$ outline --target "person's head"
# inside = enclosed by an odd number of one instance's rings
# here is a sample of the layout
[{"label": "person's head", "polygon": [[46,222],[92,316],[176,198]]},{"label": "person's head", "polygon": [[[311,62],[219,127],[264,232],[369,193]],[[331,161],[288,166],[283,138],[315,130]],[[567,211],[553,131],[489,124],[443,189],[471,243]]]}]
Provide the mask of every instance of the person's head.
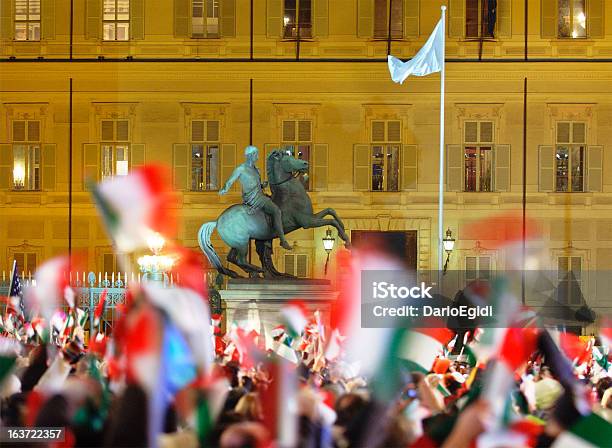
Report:
[{"label": "person's head", "polygon": [[240,398],[234,410],[238,413],[242,415],[248,420],[260,420],[262,417],[262,413],[261,404],[258,397],[256,393],[251,392],[246,394]]},{"label": "person's head", "polygon": [[256,146],[250,145],[245,148],[245,156],[247,160],[252,161],[254,162],[258,160],[258,149]]},{"label": "person's head", "polygon": [[241,422],[229,426],[223,433],[220,440],[220,446],[223,448],[255,448],[259,446],[263,446],[269,436],[264,426],[258,423],[252,422]]}]

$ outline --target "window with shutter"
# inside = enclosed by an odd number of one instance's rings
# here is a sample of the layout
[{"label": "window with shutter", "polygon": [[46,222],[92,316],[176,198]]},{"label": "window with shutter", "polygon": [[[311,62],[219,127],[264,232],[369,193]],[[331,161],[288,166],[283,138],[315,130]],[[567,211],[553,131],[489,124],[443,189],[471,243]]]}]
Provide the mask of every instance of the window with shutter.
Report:
[{"label": "window with shutter", "polygon": [[41,189],[41,180],[42,166],[41,161],[40,124],[40,120],[16,120],[12,122],[12,135],[13,139],[12,152],[12,190],[26,190],[35,191]]},{"label": "window with shutter", "polygon": [[39,41],[41,37],[41,0],[4,0],[5,2],[14,1],[15,8],[14,11],[14,39],[20,41]]},{"label": "window with shutter", "polygon": [[465,37],[470,38],[489,37],[493,37],[496,19],[493,12],[497,7],[497,0],[465,0]]},{"label": "window with shutter", "polygon": [[194,38],[219,38],[220,34],[220,0],[192,0],[191,31],[191,36]]},{"label": "window with shutter", "polygon": [[587,187],[590,192],[602,192],[603,168],[602,170],[603,162],[603,146],[588,146],[588,153],[587,160],[588,164],[587,169],[587,180],[588,182]]},{"label": "window with shutter", "polygon": [[586,0],[557,0],[557,36],[560,38],[587,38],[587,18],[585,6]]},{"label": "window with shutter", "polygon": [[20,276],[22,275],[26,276],[30,275],[36,271],[37,267],[37,254],[34,252],[13,252],[13,258],[17,263],[17,271]]},{"label": "window with shutter", "polygon": [[388,120],[386,121],[376,120],[371,121],[371,151],[369,171],[371,173],[370,184],[371,191],[398,191],[400,186],[400,167],[401,137],[401,121],[397,120]]},{"label": "window with shutter", "polygon": [[493,122],[489,121],[465,121],[464,126],[464,163],[463,174],[464,184],[463,189],[467,192],[488,192],[492,191],[493,179],[493,171],[494,167],[493,162],[493,142],[494,138],[493,133]]},{"label": "window with shutter", "polygon": [[285,273],[292,275],[299,278],[307,278],[309,270],[309,258],[307,254],[285,254],[284,259]]},{"label": "window with shutter", "polygon": [[476,281],[482,281],[487,282],[491,280],[492,268],[492,263],[491,256],[486,256],[481,255],[477,256],[465,256],[465,274],[466,284]]},{"label": "window with shutter", "polygon": [[391,38],[402,38],[404,33],[403,27],[404,23],[404,0],[374,0],[374,38],[388,38],[389,34],[389,20],[391,27]]},{"label": "window with shutter", "polygon": [[220,138],[220,122],[217,120],[192,120],[191,127],[190,181],[190,191],[217,191],[220,187],[220,146],[219,142]]},{"label": "window with shutter", "polygon": [[586,124],[583,122],[558,122],[556,129],[555,164],[554,170],[555,180],[555,191],[560,192],[584,192],[586,147]]},{"label": "window with shutter", "polygon": [[103,40],[108,41],[128,41],[130,37],[130,0],[103,0],[103,15],[102,19],[103,27]]},{"label": "window with shutter", "polygon": [[559,256],[557,262],[557,277],[558,281],[557,292],[557,301],[562,304],[567,305],[579,305],[583,302],[581,289],[582,285],[582,258],[579,256]]},{"label": "window with shutter", "polygon": [[[284,149],[288,151],[296,158],[307,161],[312,166],[312,159],[311,155],[313,147],[312,124],[312,120],[284,120],[282,123],[282,145]],[[312,172],[312,179],[309,178],[306,183],[306,187],[309,191],[314,182],[318,181],[315,179],[316,173]]]},{"label": "window with shutter", "polygon": [[283,0],[283,36],[285,39],[308,38],[312,37],[312,0]]},{"label": "window with shutter", "polygon": [[101,139],[100,147],[101,151],[101,178],[104,179],[119,175],[127,175],[130,168],[129,120],[123,119],[118,119],[106,120],[101,120],[100,127],[101,131],[100,135]]}]

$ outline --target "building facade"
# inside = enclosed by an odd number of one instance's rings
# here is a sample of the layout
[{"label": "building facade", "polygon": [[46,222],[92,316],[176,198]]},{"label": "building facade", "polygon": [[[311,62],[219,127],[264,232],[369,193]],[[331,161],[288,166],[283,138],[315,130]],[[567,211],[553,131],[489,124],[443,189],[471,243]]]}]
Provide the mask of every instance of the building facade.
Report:
[{"label": "building facade", "polygon": [[[385,60],[388,51],[405,60],[415,55],[439,19],[441,2],[417,0],[0,0],[0,270],[8,270],[14,257],[25,272],[32,271],[44,259],[71,249],[87,252],[90,271],[116,272],[119,264],[87,192],[86,181],[121,175],[144,163],[159,162],[171,166],[182,220],[179,241],[195,248],[198,227],[241,198],[238,190],[221,197],[217,193],[251,141],[264,152],[280,146],[311,163],[309,186],[315,209],[334,207],[357,240],[380,234],[401,250],[412,267],[437,270],[439,75],[410,79],[400,86],[391,82]],[[609,155],[612,131],[612,2],[608,0],[449,0],[447,15],[445,228],[451,229],[457,241],[449,263],[450,269],[482,271],[516,268],[517,252],[493,244],[517,229],[498,229],[494,235],[474,231],[473,223],[494,215],[521,216],[526,191],[526,213],[540,234],[536,257],[540,268],[575,273],[588,305],[601,312],[610,312],[610,286],[603,276],[587,282],[586,272],[612,269],[612,162]],[[321,242],[326,228],[297,231],[289,235],[295,251],[274,250],[278,267],[301,276],[321,277],[326,255]],[[577,298],[567,297],[567,304],[578,305]],[[220,253],[228,252],[216,239]]]}]

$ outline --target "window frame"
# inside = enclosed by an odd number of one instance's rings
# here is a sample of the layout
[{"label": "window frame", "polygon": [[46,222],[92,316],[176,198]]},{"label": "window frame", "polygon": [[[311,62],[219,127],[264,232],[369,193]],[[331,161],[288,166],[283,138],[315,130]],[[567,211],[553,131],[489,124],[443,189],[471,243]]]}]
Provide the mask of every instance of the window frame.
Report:
[{"label": "window frame", "polygon": [[[464,269],[464,276],[466,287],[470,281],[470,283],[475,281],[484,282],[484,281],[489,282],[493,279],[495,270],[495,257],[493,253],[486,253],[469,254],[465,255],[463,259]],[[488,278],[480,278],[480,272],[485,270],[481,269],[481,262],[484,258],[488,259],[489,266],[488,273],[489,273]],[[468,259],[473,257],[476,261],[476,277],[468,277],[468,272],[474,272],[473,270],[468,271]]]},{"label": "window frame", "polygon": [[[583,14],[584,18],[584,36],[573,36],[573,31],[569,32],[568,36],[561,36],[561,6],[559,0],[556,0],[556,8],[555,12],[556,22],[556,37],[563,40],[567,39],[571,40],[580,39],[589,39],[588,30],[588,14],[586,14],[588,10],[588,0],[584,0]],[[583,1],[583,0],[566,0],[569,4],[569,29],[572,30],[574,29],[574,16],[573,12],[576,7],[575,4],[576,1]]]},{"label": "window frame", "polygon": [[[295,35],[286,33],[288,29],[291,29],[289,21],[285,22],[285,12],[287,9],[286,0],[283,0],[282,5],[282,39],[291,41],[292,40],[313,39],[313,20],[314,11],[313,4],[315,0],[295,0],[295,23],[293,24],[296,32]],[[300,20],[300,3],[303,1],[310,1],[310,21],[307,27],[309,32],[306,36],[301,32],[304,28]]]},{"label": "window frame", "polygon": [[[18,192],[29,192],[42,191],[43,154],[42,149],[41,124],[41,120],[37,119],[34,120],[26,119],[11,120],[11,146],[12,152],[11,191]],[[22,176],[23,187],[16,187],[16,151],[17,147],[24,147],[25,152],[24,157],[23,178]],[[16,122],[24,122],[24,140],[15,140],[14,127]],[[30,138],[30,128],[29,123],[33,122],[37,123],[38,134],[37,139]],[[29,173],[32,169],[38,173],[34,174],[34,182],[38,181],[34,188],[25,187],[32,182]],[[37,156],[38,161],[34,163],[33,168],[29,160],[33,158],[37,159],[31,155],[34,151],[38,153]]]},{"label": "window frame", "polygon": [[[556,297],[559,304],[572,306],[581,304],[580,298],[584,295],[582,292],[585,284],[584,273],[584,258],[582,255],[572,254],[567,254],[563,255],[557,255],[556,260],[557,270],[556,282],[557,280]],[[571,301],[574,297],[571,289],[567,289],[565,294],[563,296],[564,301],[561,300],[562,291],[561,286],[564,283],[570,284],[573,283],[577,283],[579,293],[577,301]],[[580,261],[580,266],[579,275],[578,280],[574,275],[574,280],[569,280],[569,277],[562,278],[561,273],[566,272],[568,275],[574,272],[572,266],[574,258]],[[567,260],[568,271],[562,271],[560,268],[561,259],[566,258]]]},{"label": "window frame", "polygon": [[[313,135],[314,123],[313,119],[302,119],[296,118],[294,119],[283,119],[281,122],[281,148],[290,152],[295,158],[299,158],[299,148],[302,146],[308,146],[308,156],[306,160],[311,167],[313,161],[314,141]],[[310,131],[309,140],[300,139],[299,130],[299,122],[310,122]],[[284,138],[285,123],[294,122],[294,133],[295,139],[292,140]],[[312,183],[309,177],[306,184],[306,191],[312,191]]]},{"label": "window frame", "polygon": [[[471,193],[486,193],[495,192],[495,142],[496,133],[494,120],[470,120],[463,121],[462,132],[462,141],[463,157],[464,161],[462,169],[463,173],[463,179],[462,192]],[[475,190],[467,190],[468,175],[466,174],[467,169],[466,164],[468,159],[467,154],[468,147],[475,148],[477,156],[476,167]],[[481,190],[482,182],[481,163],[483,155],[482,150],[488,146],[490,153],[490,169],[489,190]],[[473,142],[467,142],[466,127],[468,123],[476,123],[477,127],[477,140]],[[481,141],[481,129],[482,123],[491,123],[491,142]]]},{"label": "window frame", "polygon": [[[222,0],[210,0],[211,1],[216,2],[217,18],[217,32],[215,36],[212,32],[209,36],[208,28],[208,24],[205,22],[209,19],[207,3],[209,0],[190,0],[190,38],[195,39],[221,39],[221,14],[222,10],[221,5]],[[203,31],[202,35],[195,35],[193,30],[195,17],[194,12],[194,1],[200,1],[202,4],[202,16],[203,24],[202,22]],[[210,17],[213,19],[216,17]],[[214,4],[213,9],[214,11]]]},{"label": "window frame", "polygon": [[[390,18],[389,15],[390,5],[394,0],[385,0],[385,27],[384,32],[377,36],[377,31],[376,27],[377,23],[377,0],[373,0],[374,9],[373,13],[372,30],[372,35],[374,40],[386,40],[390,38],[394,40],[400,40],[404,38],[405,26],[404,22],[405,8],[404,0],[396,0],[401,5],[401,13],[399,17],[400,28],[398,33],[394,28],[392,23],[391,27],[391,34],[389,37],[389,22]],[[391,5],[391,13],[393,9]]]},{"label": "window frame", "polygon": [[[370,122],[370,141],[369,146],[370,150],[369,157],[370,162],[369,171],[370,175],[369,184],[371,192],[401,192],[402,158],[402,127],[402,119],[372,119]],[[374,147],[382,147],[387,157],[383,157],[383,177],[382,181],[383,189],[373,189],[374,181]],[[387,173],[389,168],[387,163],[388,159],[388,149],[394,146],[397,150],[397,189],[391,190],[388,189],[388,177]],[[384,123],[384,135],[382,140],[374,141],[374,123],[380,123]],[[399,135],[397,140],[389,139],[389,123],[398,123],[399,131]]]},{"label": "window frame", "polygon": [[[103,180],[117,176],[117,162],[119,161],[117,155],[119,148],[125,150],[126,154],[124,157],[123,161],[127,162],[127,170],[126,174],[130,172],[131,168],[131,145],[130,120],[126,118],[115,118],[111,119],[104,119],[100,120],[100,155],[100,179]],[[113,122],[113,132],[112,139],[105,139],[102,130],[103,122]],[[105,147],[109,146],[112,148],[112,159],[110,162],[111,174],[105,175],[106,164],[105,155]],[[127,134],[125,139],[120,139],[117,132],[117,124],[120,122],[127,122]]]},{"label": "window frame", "polygon": [[[13,36],[13,40],[19,42],[40,42],[42,34],[42,0],[22,0],[22,1],[26,2],[26,19],[17,19],[17,0],[12,0],[14,8],[13,19],[13,30],[14,34]],[[38,1],[38,20],[30,19],[31,12],[30,9],[30,1]],[[38,39],[30,39],[29,34],[29,25],[38,23]],[[25,24],[25,39],[17,39],[17,24]]]},{"label": "window frame", "polygon": [[[292,252],[285,252],[282,254],[283,264],[283,270],[289,274],[294,275],[298,278],[309,278],[311,274],[311,254],[302,252],[296,252],[298,253]],[[298,276],[297,267],[297,257],[305,257],[306,261],[305,262],[306,272],[304,276]],[[295,266],[294,272],[290,273],[287,272],[287,257],[294,257],[294,268]]]},{"label": "window frame", "polygon": [[[554,176],[554,193],[582,193],[587,192],[586,183],[588,174],[587,169],[587,151],[588,153],[587,136],[588,124],[586,121],[572,120],[560,120],[555,122],[554,149],[554,166],[553,170]],[[567,176],[567,190],[560,190],[558,187],[558,166],[559,162],[558,153],[560,147],[566,147],[568,153]],[[574,190],[573,185],[573,159],[572,157],[573,149],[578,149],[582,148],[581,170],[582,174],[581,190]],[[559,124],[569,124],[569,142],[559,142]],[[579,143],[574,142],[574,124],[582,124],[584,127],[584,141]]]},{"label": "window frame", "polygon": [[[102,0],[102,42],[126,42],[130,41],[131,37],[130,32],[131,34],[131,0],[122,0],[127,1],[128,9],[127,15],[127,19],[118,19],[118,4],[120,0]],[[106,19],[105,15],[105,3],[108,2],[114,2],[114,19]],[[127,35],[125,39],[117,39],[117,29],[119,24],[127,24]],[[106,24],[110,24],[114,25],[114,39],[107,39],[105,29]]]},{"label": "window frame", "polygon": [[[482,1],[483,0],[476,0],[478,12],[477,27],[478,32],[477,35],[473,36],[468,35],[468,19],[467,15],[468,7],[468,2],[471,0],[465,0],[464,19],[463,35],[466,40],[494,39],[496,38],[495,34],[495,30],[497,26],[497,17],[496,19],[496,23],[492,34],[488,35],[488,18],[486,15],[486,10]],[[487,7],[489,2],[491,0],[487,0]],[[487,19],[483,22],[483,19]],[[484,30],[485,34],[482,34]]]},{"label": "window frame", "polygon": [[[217,119],[191,119],[189,129],[189,187],[189,192],[202,193],[219,191],[222,185],[221,174],[221,121]],[[203,162],[203,189],[193,189],[194,182],[193,151],[196,145],[201,146],[206,153],[206,158]],[[216,188],[209,188],[210,168],[210,161],[209,150],[215,146],[217,149],[217,167],[218,179]],[[193,122],[202,122],[203,130],[203,136],[202,140],[194,139],[193,132]],[[208,133],[208,122],[217,122],[217,139],[210,139]]]}]

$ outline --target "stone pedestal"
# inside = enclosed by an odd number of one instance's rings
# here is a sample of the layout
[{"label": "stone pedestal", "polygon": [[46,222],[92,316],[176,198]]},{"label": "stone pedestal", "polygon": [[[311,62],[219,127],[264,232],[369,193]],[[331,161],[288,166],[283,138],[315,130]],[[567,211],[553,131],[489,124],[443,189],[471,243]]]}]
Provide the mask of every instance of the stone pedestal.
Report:
[{"label": "stone pedestal", "polygon": [[271,340],[270,331],[276,326],[282,323],[280,312],[281,307],[290,300],[301,300],[312,313],[318,309],[321,313],[324,325],[328,325],[331,303],[336,300],[338,292],[333,290],[329,280],[319,279],[229,279],[227,289],[219,291],[222,299],[226,306],[226,317],[228,324],[232,322],[241,323],[243,327],[255,329],[261,334],[266,335],[266,342]]}]

